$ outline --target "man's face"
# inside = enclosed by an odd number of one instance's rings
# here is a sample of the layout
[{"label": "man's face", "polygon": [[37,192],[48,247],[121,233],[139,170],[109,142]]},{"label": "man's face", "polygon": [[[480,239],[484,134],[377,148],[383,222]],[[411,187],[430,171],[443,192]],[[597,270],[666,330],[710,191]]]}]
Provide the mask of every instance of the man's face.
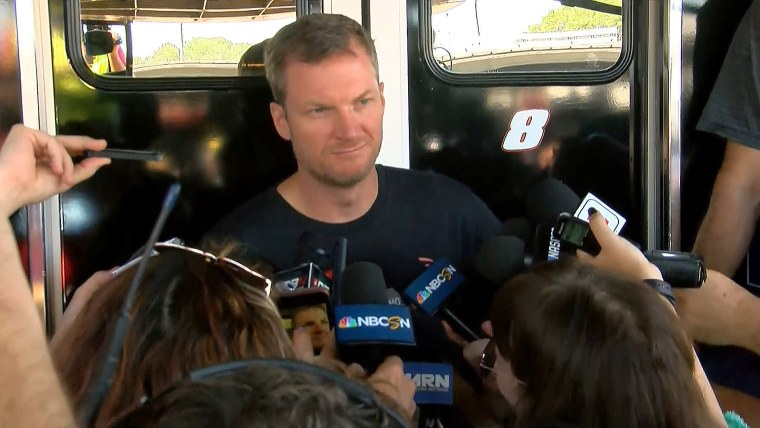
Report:
[{"label": "man's face", "polygon": [[330,329],[329,328],[329,322],[326,311],[317,306],[300,309],[293,314],[292,324],[294,329],[303,327],[309,331],[312,344],[315,351],[318,352],[323,348],[329,338]]},{"label": "man's face", "polygon": [[300,172],[305,173],[322,183],[336,187],[351,187],[369,175],[379,153],[382,137],[382,121],[385,103],[382,84],[377,82],[374,68],[367,53],[355,43],[351,43],[349,52],[334,54],[315,64],[292,61],[285,66],[285,96],[284,105],[273,103],[269,106],[279,135],[291,141]]}]

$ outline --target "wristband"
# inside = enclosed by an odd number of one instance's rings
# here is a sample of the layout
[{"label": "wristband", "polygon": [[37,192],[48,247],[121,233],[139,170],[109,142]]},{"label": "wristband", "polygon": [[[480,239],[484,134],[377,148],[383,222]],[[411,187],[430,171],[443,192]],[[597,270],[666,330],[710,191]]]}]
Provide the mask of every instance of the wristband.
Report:
[{"label": "wristband", "polygon": [[675,307],[675,298],[673,294],[671,285],[667,282],[662,280],[656,279],[646,279],[642,281],[649,286],[655,291],[666,299]]}]

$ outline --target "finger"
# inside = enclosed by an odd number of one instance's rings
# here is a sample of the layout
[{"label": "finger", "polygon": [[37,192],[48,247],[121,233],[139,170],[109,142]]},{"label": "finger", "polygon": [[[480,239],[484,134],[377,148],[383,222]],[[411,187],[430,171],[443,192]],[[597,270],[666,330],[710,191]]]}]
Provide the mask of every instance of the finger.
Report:
[{"label": "finger", "polygon": [[603,216],[598,212],[594,212],[589,219],[590,228],[601,248],[605,248],[612,240],[616,239],[617,235],[609,228]]},{"label": "finger", "polygon": [[335,333],[334,329],[331,329],[329,337],[322,349],[319,355],[326,358],[335,359],[337,358],[337,346],[335,337]]},{"label": "finger", "polygon": [[62,154],[63,171],[61,176],[62,182],[66,185],[71,186],[74,184],[73,179],[74,179],[73,175],[75,166],[72,158],[67,152],[63,151]]},{"label": "finger", "polygon": [[32,130],[33,142],[35,156],[38,161],[42,161],[47,164],[50,170],[54,175],[59,176],[64,173],[64,163],[63,156],[64,148],[56,141],[54,137],[40,131]]},{"label": "finger", "polygon": [[111,270],[103,270],[96,272],[92,275],[77,289],[77,293],[82,291],[86,291],[95,289],[99,288],[104,284],[109,282],[113,279],[113,275]]},{"label": "finger", "polygon": [[294,352],[297,360],[308,363],[314,363],[314,354],[313,347],[309,333],[302,328],[299,328],[295,330],[294,329],[292,341]]},{"label": "finger", "polygon": [[492,323],[489,320],[485,321],[481,324],[481,329],[484,334],[489,337],[493,337],[493,328]]},{"label": "finger", "polygon": [[472,366],[477,369],[479,367],[482,356],[487,345],[488,345],[489,339],[481,339],[468,344],[463,350],[463,355],[466,361]]},{"label": "finger", "polygon": [[385,373],[392,374],[395,372],[401,373],[403,377],[403,361],[397,356],[393,355],[386,358],[378,367],[374,374],[370,378],[377,376],[375,375],[381,376]]},{"label": "finger", "polygon": [[90,178],[102,167],[111,163],[111,159],[107,158],[87,158],[74,165],[71,182],[69,184],[72,186]]},{"label": "finger", "polygon": [[365,379],[367,376],[366,372],[362,366],[356,363],[353,363],[345,367],[344,371],[344,375],[352,379]]},{"label": "finger", "polygon": [[84,136],[78,136],[60,135],[55,137],[62,146],[70,153],[77,155],[86,150],[90,150],[99,151],[105,149],[107,145],[106,141],[102,139],[95,139]]},{"label": "finger", "polygon": [[442,320],[441,322],[448,338],[453,342],[460,346],[460,347],[464,348],[469,342],[453,330],[447,322]]}]

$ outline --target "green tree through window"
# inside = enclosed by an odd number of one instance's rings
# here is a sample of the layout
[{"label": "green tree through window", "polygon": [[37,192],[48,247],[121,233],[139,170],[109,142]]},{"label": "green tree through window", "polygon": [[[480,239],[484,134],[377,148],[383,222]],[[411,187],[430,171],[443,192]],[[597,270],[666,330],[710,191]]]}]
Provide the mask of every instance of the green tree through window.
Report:
[{"label": "green tree through window", "polygon": [[[617,27],[620,32],[622,28],[622,16],[599,12],[577,7],[560,6],[559,8],[552,11],[545,15],[541,22],[529,27],[528,32],[533,33],[568,31],[582,30],[600,28]],[[619,6],[621,6],[621,0],[596,0],[597,2]]]}]

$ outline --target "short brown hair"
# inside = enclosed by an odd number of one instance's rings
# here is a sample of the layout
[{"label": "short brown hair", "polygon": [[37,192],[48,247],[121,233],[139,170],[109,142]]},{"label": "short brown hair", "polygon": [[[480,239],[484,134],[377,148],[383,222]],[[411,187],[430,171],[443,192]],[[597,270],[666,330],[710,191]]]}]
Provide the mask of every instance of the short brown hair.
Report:
[{"label": "short brown hair", "polygon": [[351,393],[364,387],[354,381],[346,378],[344,382],[351,385],[351,390],[331,379],[293,368],[282,367],[260,361],[264,364],[238,370],[231,370],[220,376],[183,381],[159,396],[146,402],[139,408],[116,423],[114,427],[167,427],[171,426],[192,428],[221,427],[272,427],[279,426],[290,427],[305,426],[317,428],[400,428],[397,419],[388,416],[388,411],[402,415],[381,397],[375,396],[375,406],[360,402]]},{"label": "short brown hair", "polygon": [[270,85],[275,102],[283,104],[286,96],[285,85],[285,69],[289,61],[293,60],[312,64],[317,63],[334,54],[350,52],[352,42],[358,43],[366,52],[370,59],[375,70],[376,78],[379,82],[379,71],[377,55],[374,44],[368,31],[354,20],[343,15],[333,14],[310,14],[299,18],[294,22],[285,26],[278,31],[266,48],[265,57],[266,77]]},{"label": "short brown hair", "polygon": [[707,408],[693,374],[695,365],[692,347],[676,316],[653,290],[642,283],[602,271],[569,258],[558,262],[541,265],[509,281],[495,296],[491,317],[497,349],[511,364],[515,377],[525,383],[517,417],[517,427],[559,422],[588,427],[708,427],[711,422]]}]

